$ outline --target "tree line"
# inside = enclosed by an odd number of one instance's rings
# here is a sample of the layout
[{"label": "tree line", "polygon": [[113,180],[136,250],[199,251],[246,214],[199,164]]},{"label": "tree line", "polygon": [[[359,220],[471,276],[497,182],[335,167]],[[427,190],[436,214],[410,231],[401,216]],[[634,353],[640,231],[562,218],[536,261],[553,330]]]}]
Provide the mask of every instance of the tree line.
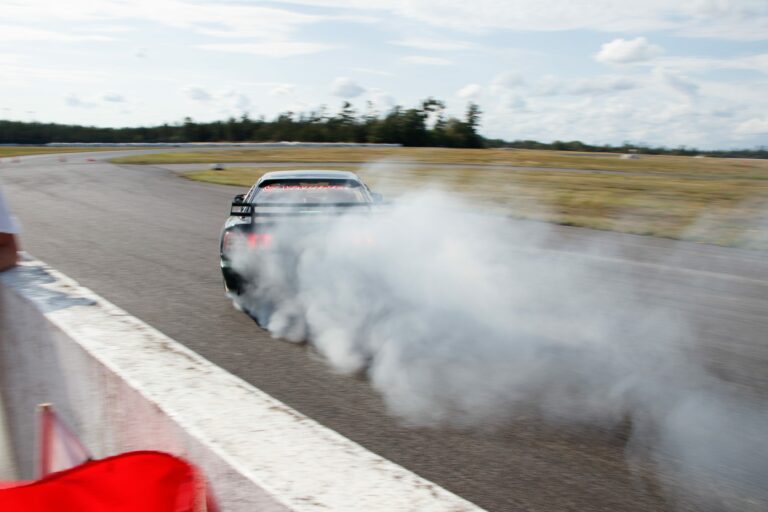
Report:
[{"label": "tree line", "polygon": [[427,98],[411,109],[397,106],[382,114],[375,111],[370,102],[364,112],[359,112],[348,102],[344,102],[337,114],[330,114],[324,109],[307,113],[283,112],[270,121],[262,117],[255,119],[246,114],[221,121],[197,122],[188,117],[178,123],[144,127],[109,128],[62,124],[0,120],[0,144],[46,144],[52,142],[115,143],[262,142],[292,141],[311,142],[392,143],[415,147],[540,149],[569,151],[606,152],[635,152],[643,154],[700,155],[723,157],[768,158],[768,148],[704,151],[684,146],[672,148],[633,144],[626,142],[621,145],[593,145],[577,141],[557,141],[546,143],[530,140],[509,141],[485,138],[478,133],[482,112],[477,104],[469,103],[462,119],[447,115],[445,102],[432,98]]},{"label": "tree line", "polygon": [[768,158],[768,147],[764,146],[752,149],[701,150],[694,147],[682,146],[671,148],[663,146],[654,146],[625,142],[620,145],[593,145],[584,143],[580,141],[556,141],[549,143],[544,143],[533,140],[518,140],[510,142],[499,139],[485,139],[485,147],[520,149],[534,149],[564,151],[589,152],[632,153],[654,155],[695,156],[699,155],[712,157],[735,158]]},{"label": "tree line", "polygon": [[429,97],[414,108],[395,107],[382,115],[376,112],[370,103],[365,113],[358,113],[349,102],[345,102],[338,113],[330,115],[324,110],[307,113],[283,112],[273,120],[253,119],[246,114],[223,121],[197,122],[187,116],[181,123],[146,127],[106,128],[48,123],[0,121],[0,144],[45,144],[51,142],[150,143],[163,142],[265,142],[288,141],[317,142],[395,143],[405,146],[423,146],[469,148],[484,148],[484,138],[477,133],[482,113],[476,104],[470,102],[463,119],[446,116],[444,102]]}]

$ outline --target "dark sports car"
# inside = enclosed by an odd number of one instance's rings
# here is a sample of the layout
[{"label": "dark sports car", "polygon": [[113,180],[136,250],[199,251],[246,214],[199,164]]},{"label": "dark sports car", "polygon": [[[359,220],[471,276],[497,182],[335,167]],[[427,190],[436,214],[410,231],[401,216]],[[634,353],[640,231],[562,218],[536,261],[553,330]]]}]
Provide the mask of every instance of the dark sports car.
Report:
[{"label": "dark sports car", "polygon": [[252,283],[233,267],[233,257],[237,255],[246,257],[257,252],[275,250],[285,232],[278,227],[294,220],[321,220],[329,215],[337,215],[353,211],[369,211],[382,200],[381,195],[372,192],[353,172],[317,170],[273,171],[261,177],[247,193],[235,196],[230,209],[230,214],[223,227],[220,242],[220,261],[226,290],[229,296],[235,299],[246,292]]}]

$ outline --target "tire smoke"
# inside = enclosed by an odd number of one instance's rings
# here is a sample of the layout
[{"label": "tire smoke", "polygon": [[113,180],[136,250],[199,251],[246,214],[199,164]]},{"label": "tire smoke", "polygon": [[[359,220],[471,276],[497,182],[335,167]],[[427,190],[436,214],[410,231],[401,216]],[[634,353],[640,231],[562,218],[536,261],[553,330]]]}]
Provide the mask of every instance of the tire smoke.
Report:
[{"label": "tire smoke", "polygon": [[708,372],[692,331],[676,313],[644,297],[641,285],[613,275],[602,260],[543,248],[553,235],[552,227],[542,223],[511,222],[502,217],[474,213],[456,197],[434,191],[403,196],[396,204],[369,215],[349,214],[303,221],[290,220],[274,226],[276,245],[272,250],[234,255],[233,267],[254,284],[239,300],[276,337],[295,342],[308,341],[338,372],[366,372],[373,386],[382,394],[391,413],[411,425],[484,428],[514,424],[517,415],[533,411],[547,421],[566,425],[575,423],[613,430],[629,424],[628,457],[653,463],[670,499],[698,504],[701,510],[765,510],[768,505],[768,414],[766,406]]}]

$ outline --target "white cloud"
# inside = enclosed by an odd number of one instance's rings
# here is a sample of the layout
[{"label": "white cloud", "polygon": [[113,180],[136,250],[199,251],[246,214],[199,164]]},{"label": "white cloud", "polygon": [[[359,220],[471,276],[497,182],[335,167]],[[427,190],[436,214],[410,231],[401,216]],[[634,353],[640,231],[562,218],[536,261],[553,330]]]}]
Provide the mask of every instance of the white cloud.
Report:
[{"label": "white cloud", "polygon": [[[46,82],[87,83],[100,81],[105,78],[105,74],[100,71],[73,69],[60,69],[49,66],[44,66],[4,64],[0,58],[0,85],[31,85]],[[19,59],[20,62],[25,59]]]},{"label": "white cloud", "polygon": [[600,51],[594,57],[599,62],[610,64],[624,64],[649,61],[661,55],[665,51],[660,46],[649,43],[645,37],[639,37],[629,40],[618,38],[608,43],[603,44]]},{"label": "white cloud", "polygon": [[273,87],[269,92],[270,95],[277,96],[285,96],[294,94],[296,90],[296,86],[294,84],[284,83],[285,84],[280,84]]},{"label": "white cloud", "polygon": [[768,3],[763,0],[702,0],[687,2],[670,2],[666,0],[604,0],[597,2],[590,0],[490,0],[422,0],[415,2],[400,0],[380,0],[374,3],[366,0],[279,0],[285,3],[299,3],[308,5],[342,7],[349,9],[376,9],[398,16],[435,26],[470,32],[485,32],[495,30],[534,31],[596,30],[606,32],[642,32],[667,30],[695,37],[715,37],[738,40],[768,40]]},{"label": "white cloud", "polygon": [[6,22],[13,21],[27,23],[31,20],[38,22],[50,21],[59,22],[104,22],[115,23],[125,20],[135,20],[155,23],[168,27],[187,29],[200,33],[220,37],[242,37],[266,39],[284,39],[303,25],[333,19],[329,17],[311,15],[289,10],[255,5],[211,1],[169,0],[134,0],[127,2],[120,0],[102,0],[95,2],[88,0],[69,0],[65,2],[51,2],[47,0],[28,0],[14,4],[12,9],[4,9],[3,18]]},{"label": "white cloud", "polygon": [[661,81],[661,83],[683,95],[690,97],[696,95],[699,90],[699,86],[694,81],[675,71],[662,68],[658,68],[654,70],[654,76]]},{"label": "white cloud", "polygon": [[491,83],[491,87],[495,89],[512,89],[524,84],[525,80],[522,74],[514,72],[505,72],[496,76]]},{"label": "white cloud", "polygon": [[138,30],[134,27],[122,25],[99,24],[95,26],[84,26],[81,30],[85,32],[100,33],[107,33],[111,34],[118,33],[124,33],[135,32]]},{"label": "white cloud", "polygon": [[452,65],[453,61],[443,58],[438,57],[420,56],[408,56],[401,59],[404,61],[411,64],[423,65],[436,66],[445,66]]},{"label": "white cloud", "polygon": [[535,94],[543,96],[558,96],[562,95],[585,96],[595,96],[615,93],[630,90],[639,87],[640,83],[635,79],[625,77],[609,76],[600,76],[588,78],[568,79],[563,79],[549,76],[542,79],[536,86],[534,90]]},{"label": "white cloud", "polygon": [[37,28],[24,26],[4,24],[0,26],[0,41],[34,42],[37,41],[61,42],[109,41],[114,39],[110,37],[101,35],[79,34],[48,30]]},{"label": "white cloud", "polygon": [[[198,116],[209,116],[213,115],[223,117],[238,116],[244,114],[250,114],[255,108],[252,98],[247,94],[238,89],[231,89],[214,91],[197,85],[189,85],[183,88],[183,92],[188,98],[196,103],[196,110],[192,111],[192,114]],[[184,110],[185,115],[189,113],[189,105]]]},{"label": "white cloud", "polygon": [[751,118],[739,124],[736,128],[736,133],[743,135],[761,135],[768,134],[768,117],[764,117],[762,118]]},{"label": "white cloud", "polygon": [[102,96],[102,100],[107,102],[116,103],[121,103],[125,102],[125,98],[123,95],[116,93],[110,92],[103,95]]},{"label": "white cloud", "polygon": [[675,57],[671,56],[657,59],[655,63],[666,68],[687,71],[729,70],[734,69],[754,71],[761,73],[768,74],[768,53],[758,54],[725,58],[687,57]]},{"label": "white cloud", "polygon": [[457,96],[462,99],[474,99],[478,97],[482,90],[482,87],[477,84],[474,83],[466,85],[457,92]]},{"label": "white cloud", "polygon": [[391,44],[424,50],[447,51],[453,51],[469,49],[475,46],[473,43],[464,41],[443,39],[423,38],[408,38],[392,42]]},{"label": "white cloud", "polygon": [[394,97],[389,94],[385,91],[380,89],[371,89],[369,92],[369,99],[373,104],[374,109],[381,111],[386,111],[390,109],[396,105],[396,101]]},{"label": "white cloud", "polygon": [[[768,110],[768,99],[763,92],[768,86],[766,80],[725,82],[702,78],[695,80],[670,70],[659,70],[650,75],[596,77],[592,80],[576,81],[562,77],[552,77],[513,93],[487,96],[481,104],[484,111],[483,133],[487,136],[509,139],[559,140],[581,140],[585,142],[620,144],[623,140],[672,147],[683,145],[702,148],[747,147],[764,145],[768,127],[768,118],[760,113]],[[561,94],[544,96],[535,92],[544,85],[556,86],[572,92],[580,91],[585,94]],[[614,93],[590,93],[592,88],[603,89],[611,86],[621,89],[629,86],[621,81],[630,79],[632,86]]]},{"label": "white cloud", "polygon": [[334,80],[331,88],[331,92],[333,95],[348,99],[354,98],[364,93],[365,89],[351,79],[346,77],[339,77]]},{"label": "white cloud", "polygon": [[396,76],[396,74],[391,72],[379,69],[375,69],[362,67],[353,67],[352,70],[369,74],[377,75],[382,76]]},{"label": "white cloud", "polygon": [[75,108],[92,108],[96,106],[95,102],[83,100],[73,93],[71,93],[65,97],[65,102],[67,106]]},{"label": "white cloud", "polygon": [[183,90],[186,95],[191,99],[195,101],[202,102],[207,102],[212,101],[213,97],[208,91],[201,87],[197,86],[186,86]]},{"label": "white cloud", "polygon": [[106,93],[94,95],[84,99],[80,95],[73,93],[68,94],[65,98],[65,104],[70,107],[77,108],[93,108],[107,104],[123,104],[126,100],[123,95],[113,92],[106,92]]},{"label": "white cloud", "polygon": [[249,54],[274,58],[313,54],[322,52],[337,48],[337,46],[323,43],[314,43],[291,41],[269,41],[271,42],[251,43],[218,43],[199,45],[196,47],[206,50]]},{"label": "white cloud", "polygon": [[501,98],[500,106],[503,110],[512,111],[523,111],[527,108],[527,104],[526,100],[521,97],[517,95],[506,95]]},{"label": "white cloud", "polygon": [[598,77],[590,79],[581,79],[572,81],[565,89],[568,94],[579,95],[605,94],[630,90],[635,88],[639,85],[637,81],[629,78],[621,77]]},{"label": "white cloud", "polygon": [[234,91],[228,91],[222,96],[227,102],[231,110],[233,110],[239,113],[248,112],[254,107],[250,97],[242,93]]}]

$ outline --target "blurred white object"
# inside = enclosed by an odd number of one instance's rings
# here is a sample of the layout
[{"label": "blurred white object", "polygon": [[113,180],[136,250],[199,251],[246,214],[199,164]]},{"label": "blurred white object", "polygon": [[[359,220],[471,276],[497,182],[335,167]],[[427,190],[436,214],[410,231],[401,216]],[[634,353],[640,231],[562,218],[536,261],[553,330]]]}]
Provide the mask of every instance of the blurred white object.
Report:
[{"label": "blurred white object", "polygon": [[18,234],[20,230],[19,224],[17,220],[10,212],[6,204],[2,190],[0,187],[0,233]]}]

